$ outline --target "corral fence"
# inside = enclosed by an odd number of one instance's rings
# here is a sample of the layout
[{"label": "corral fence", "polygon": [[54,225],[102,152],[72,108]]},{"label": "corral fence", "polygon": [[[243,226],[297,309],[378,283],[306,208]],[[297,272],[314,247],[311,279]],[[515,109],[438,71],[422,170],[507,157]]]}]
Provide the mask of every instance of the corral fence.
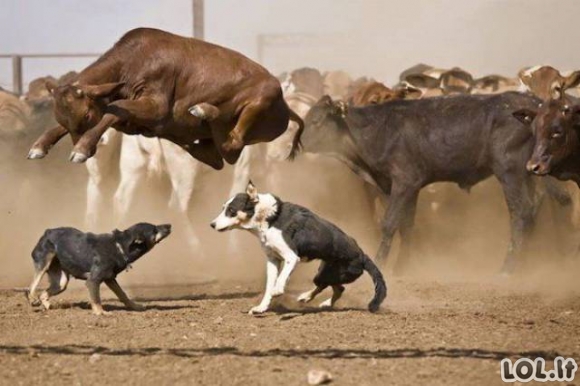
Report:
[{"label": "corral fence", "polygon": [[57,59],[86,58],[97,58],[102,54],[96,53],[48,53],[46,54],[0,54],[0,59],[10,59],[12,63],[12,91],[19,95],[23,94],[24,90],[23,65],[23,61],[27,59]]}]

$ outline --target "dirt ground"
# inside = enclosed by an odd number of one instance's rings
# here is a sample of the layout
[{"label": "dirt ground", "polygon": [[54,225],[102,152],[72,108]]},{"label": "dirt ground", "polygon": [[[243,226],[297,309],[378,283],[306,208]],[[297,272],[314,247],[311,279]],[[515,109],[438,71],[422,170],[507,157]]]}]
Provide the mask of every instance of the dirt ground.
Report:
[{"label": "dirt ground", "polygon": [[529,278],[491,279],[487,282],[461,281],[440,283],[432,278],[407,277],[389,280],[389,296],[379,314],[369,314],[364,308],[371,295],[371,281],[364,280],[349,287],[335,310],[318,310],[315,305],[304,307],[293,300],[309,285],[304,279],[294,280],[273,311],[258,317],[246,315],[246,311],[260,300],[261,283],[222,281],[183,286],[128,287],[129,292],[148,308],[143,312],[127,312],[110,292],[104,292],[104,302],[113,315],[98,318],[90,313],[84,288],[80,287],[65,292],[48,312],[30,309],[22,294],[6,290],[0,293],[0,384],[12,385],[51,384],[128,384],[273,385],[304,385],[309,369],[323,369],[332,373],[335,385],[501,384],[499,362],[502,358],[537,357],[553,358],[559,355],[580,360],[580,299],[577,293],[554,292],[529,288]]},{"label": "dirt ground", "polygon": [[[298,294],[310,288],[317,263],[300,266],[290,282],[288,292],[270,313],[255,318],[246,312],[259,302],[265,276],[264,257],[255,238],[242,232],[218,233],[207,226],[228,196],[231,169],[206,173],[192,199],[190,215],[201,245],[196,250],[189,249],[181,225],[167,208],[168,184],[150,180],[140,190],[128,219],[120,224],[112,221],[110,204],[103,209],[103,222],[98,229],[87,229],[83,223],[86,180],[86,169],[66,163],[66,147],[43,163],[6,163],[8,167],[0,176],[6,188],[0,201],[0,385],[74,384],[197,385],[304,385],[309,369],[329,370],[336,385],[501,384],[499,363],[502,358],[566,356],[580,360],[580,263],[572,257],[580,239],[576,230],[566,235],[561,229],[574,227],[553,215],[558,210],[546,204],[538,222],[539,234],[526,265],[515,278],[497,278],[509,240],[508,214],[498,184],[491,180],[474,187],[469,195],[452,185],[436,192],[422,191],[416,223],[413,259],[408,275],[394,278],[386,269],[389,295],[378,315],[365,310],[373,287],[367,276],[350,286],[334,311],[316,309],[324,294],[307,308],[293,301]],[[105,308],[113,312],[109,317],[92,316],[83,283],[75,280],[66,292],[54,299],[55,309],[45,312],[28,307],[22,293],[11,290],[27,286],[32,277],[31,249],[46,228],[68,226],[103,233],[139,221],[174,224],[174,233],[118,279],[127,292],[148,307],[144,312],[127,312],[108,290],[103,289]],[[272,191],[285,200],[303,204],[346,230],[372,257],[378,246],[378,231],[371,204],[361,182],[336,161],[303,158],[275,173],[251,176],[260,190]]]}]

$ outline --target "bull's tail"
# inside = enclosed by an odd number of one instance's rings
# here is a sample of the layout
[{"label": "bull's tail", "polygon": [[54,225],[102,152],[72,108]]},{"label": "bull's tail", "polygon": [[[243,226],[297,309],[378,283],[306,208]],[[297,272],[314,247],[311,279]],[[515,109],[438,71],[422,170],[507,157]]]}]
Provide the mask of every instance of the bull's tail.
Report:
[{"label": "bull's tail", "polygon": [[367,255],[363,255],[362,259],[363,265],[363,269],[368,272],[372,279],[374,284],[375,290],[375,294],[368,306],[369,312],[377,312],[381,304],[387,296],[387,286],[383,276],[379,269],[371,259]]},{"label": "bull's tail", "polygon": [[288,160],[294,160],[295,158],[302,148],[301,137],[304,130],[304,123],[301,117],[296,113],[293,110],[289,109],[290,116],[290,120],[296,122],[298,125],[298,129],[293,139],[292,146],[291,150],[288,156]]}]

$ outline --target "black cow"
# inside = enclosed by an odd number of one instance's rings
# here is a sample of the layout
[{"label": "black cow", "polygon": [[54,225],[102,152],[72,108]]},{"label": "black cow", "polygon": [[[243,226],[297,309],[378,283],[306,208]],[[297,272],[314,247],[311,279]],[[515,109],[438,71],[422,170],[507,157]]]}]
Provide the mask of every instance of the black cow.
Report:
[{"label": "black cow", "polygon": [[455,182],[464,190],[495,174],[502,186],[511,218],[511,240],[502,272],[510,273],[519,261],[523,243],[533,227],[539,200],[535,192],[535,180],[527,173],[525,165],[532,152],[533,138],[529,128],[513,116],[513,112],[523,109],[535,109],[541,101],[533,96],[511,92],[497,95],[465,95],[417,100],[399,100],[360,108],[348,107],[325,96],[310,110],[305,119],[304,147],[306,151],[335,155],[366,180],[373,183],[384,193],[391,196],[383,223],[383,236],[377,259],[384,264],[395,232],[400,231],[402,246],[395,270],[402,268],[406,261],[419,191],[428,184],[441,181]]},{"label": "black cow", "polygon": [[534,145],[533,152],[527,164],[527,169],[534,174],[542,176],[548,174],[561,180],[573,180],[580,188],[580,100],[564,94],[555,99],[550,99],[540,105],[538,109],[521,109],[513,114],[524,123],[530,126],[530,131],[534,137]]}]

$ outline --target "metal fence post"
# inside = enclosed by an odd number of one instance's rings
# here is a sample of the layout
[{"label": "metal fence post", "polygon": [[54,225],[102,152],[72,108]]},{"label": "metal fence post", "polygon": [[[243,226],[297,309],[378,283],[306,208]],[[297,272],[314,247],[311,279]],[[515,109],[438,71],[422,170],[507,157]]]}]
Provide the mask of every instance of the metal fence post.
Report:
[{"label": "metal fence post", "polygon": [[18,55],[14,55],[12,58],[13,83],[13,92],[19,95],[23,95],[23,89],[22,66],[22,56]]},{"label": "metal fence post", "polygon": [[204,38],[204,0],[193,0],[193,35],[195,38],[203,40]]}]

